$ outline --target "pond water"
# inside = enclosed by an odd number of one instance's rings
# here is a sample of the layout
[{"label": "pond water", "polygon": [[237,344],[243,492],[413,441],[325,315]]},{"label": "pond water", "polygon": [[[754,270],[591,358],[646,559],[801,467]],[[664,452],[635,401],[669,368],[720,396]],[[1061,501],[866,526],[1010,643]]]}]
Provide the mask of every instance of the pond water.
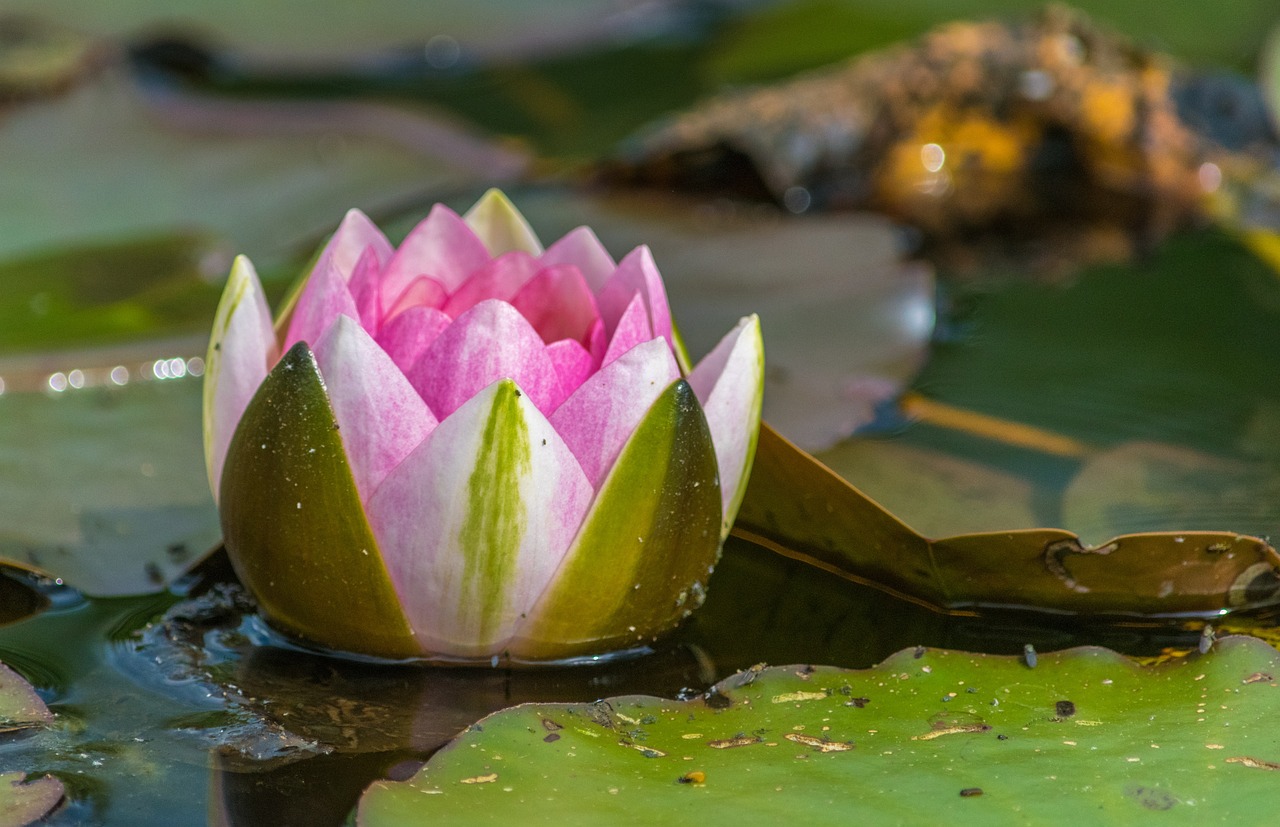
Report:
[{"label": "pond water", "polygon": [[[278,297],[346,207],[358,204],[402,235],[435,199],[465,208],[497,172],[545,240],[590,222],[615,255],[647,241],[670,283],[674,310],[696,355],[743,312],[761,311],[772,365],[767,418],[926,536],[1060,525],[1093,544],[1130,531],[1225,529],[1264,537],[1280,535],[1280,277],[1236,235],[1210,226],[1179,235],[1133,263],[1090,266],[1046,280],[1008,262],[962,279],[910,258],[912,238],[875,215],[788,216],[772,208],[581,188],[577,171],[642,124],[727,82],[773,78],[832,56],[827,39],[765,34],[821,31],[825,20],[862,21],[846,52],[912,35],[956,10],[942,2],[908,14],[887,4],[658,4],[645,39],[610,17],[618,3],[536,3],[514,17],[506,3],[441,3],[439,21],[423,22],[418,4],[399,4],[301,36],[286,2],[271,20],[245,6],[221,19],[137,0],[110,16],[69,1],[26,9],[86,34],[103,51],[67,89],[0,110],[0,150],[14,179],[0,199],[0,363],[0,557],[59,575],[60,581],[6,567],[0,578],[0,659],[31,681],[58,717],[50,732],[0,742],[0,768],[57,774],[69,791],[52,824],[343,824],[362,789],[378,777],[404,778],[460,730],[492,711],[529,700],[588,701],[615,694],[696,695],[735,671],[763,662],[866,667],[907,646],[1016,654],[1094,643],[1143,657],[1197,645],[1200,621],[1086,621],[1029,612],[940,613],[731,537],[700,612],[644,656],[548,670],[488,670],[360,663],[306,651],[265,627],[217,550],[219,530],[202,463],[199,414],[205,336],[230,254],[247,250]],[[222,68],[175,95],[127,67],[119,47],[184,16],[194,22],[175,31],[228,50]],[[1189,4],[1139,32],[1196,61],[1235,66],[1259,46],[1266,3],[1244,4],[1212,39]],[[370,58],[422,40],[428,67],[456,44],[474,44],[478,71],[381,70]],[[387,110],[331,108],[339,93],[371,106],[429,101],[484,129],[424,117],[401,130]],[[315,75],[270,74],[272,53],[297,61]],[[1136,15],[1143,4],[1119,4],[1111,20],[1122,27]],[[1273,619],[1266,612],[1228,622],[1266,630]],[[988,2],[959,12],[978,16],[1003,7]]]}]

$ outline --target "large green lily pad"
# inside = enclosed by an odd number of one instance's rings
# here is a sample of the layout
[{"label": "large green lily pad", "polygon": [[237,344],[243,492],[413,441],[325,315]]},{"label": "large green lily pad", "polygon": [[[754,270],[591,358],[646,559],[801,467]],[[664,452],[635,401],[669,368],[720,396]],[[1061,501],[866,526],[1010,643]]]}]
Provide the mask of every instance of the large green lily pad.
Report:
[{"label": "large green lily pad", "polygon": [[735,825],[776,824],[799,819],[809,824],[888,823],[1069,823],[1085,815],[1093,823],[1142,823],[1175,809],[1197,823],[1254,820],[1274,803],[1280,748],[1263,722],[1277,703],[1280,653],[1254,638],[1224,638],[1206,655],[1146,668],[1108,650],[1088,646],[1047,655],[991,656],[948,651],[904,650],[868,671],[801,666],[756,668],[727,679],[702,698],[683,702],[634,695],[587,704],[531,704],[500,712],[477,723],[406,782],[376,782],[362,797],[357,822],[364,827],[437,823],[464,824],[626,823],[639,817],[654,823],[705,824],[731,814]]}]

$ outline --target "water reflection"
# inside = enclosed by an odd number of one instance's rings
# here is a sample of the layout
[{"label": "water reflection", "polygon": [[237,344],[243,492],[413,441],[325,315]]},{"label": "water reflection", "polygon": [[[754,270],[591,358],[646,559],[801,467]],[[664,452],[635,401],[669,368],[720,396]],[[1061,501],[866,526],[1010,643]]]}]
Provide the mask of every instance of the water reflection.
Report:
[{"label": "water reflection", "polygon": [[230,580],[224,560],[216,558],[202,570],[194,597],[170,608],[164,618],[119,643],[114,666],[150,691],[176,700],[190,712],[169,720],[167,738],[200,744],[214,756],[209,796],[216,824],[339,824],[368,782],[400,771],[409,772],[468,725],[499,709],[526,702],[586,702],[627,693],[686,698],[706,691],[714,682],[755,664],[823,663],[856,668],[869,667],[902,648],[925,646],[1017,654],[1029,645],[1042,653],[1085,642],[1108,645],[1131,654],[1155,655],[1171,645],[1194,649],[1201,631],[1172,624],[1084,625],[1059,617],[1010,612],[980,616],[944,616],[731,538],[703,609],[650,656],[586,667],[518,670],[379,665],[334,658],[272,643],[257,632],[251,604]]}]

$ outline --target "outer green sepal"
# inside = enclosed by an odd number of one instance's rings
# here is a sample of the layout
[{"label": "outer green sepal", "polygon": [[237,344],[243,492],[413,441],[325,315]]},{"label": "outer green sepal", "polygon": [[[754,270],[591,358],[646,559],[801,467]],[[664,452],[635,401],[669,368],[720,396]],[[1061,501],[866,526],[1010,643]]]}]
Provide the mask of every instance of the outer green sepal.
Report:
[{"label": "outer green sepal", "polygon": [[518,660],[558,659],[643,645],[672,628],[700,604],[704,586],[718,558],[721,501],[714,450],[706,419],[689,384],[678,379],[660,396],[622,450],[554,580],[512,642],[508,654]]},{"label": "outer green sepal", "polygon": [[225,544],[237,574],[258,600],[267,619],[286,632],[337,649],[394,658],[420,655],[361,505],[335,419],[315,359],[305,343],[299,342],[276,365],[250,402],[231,441],[221,481],[221,520]]}]

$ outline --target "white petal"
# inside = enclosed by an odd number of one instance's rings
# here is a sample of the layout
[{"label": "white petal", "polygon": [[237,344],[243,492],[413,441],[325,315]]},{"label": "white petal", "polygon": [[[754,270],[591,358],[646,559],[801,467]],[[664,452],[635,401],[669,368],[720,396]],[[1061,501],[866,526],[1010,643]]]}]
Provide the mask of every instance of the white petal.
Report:
[{"label": "white petal", "polygon": [[626,442],[657,399],[681,373],[664,338],[655,338],[630,350],[598,371],[579,387],[552,415],[551,421],[575,455],[593,486],[598,488],[609,472]]},{"label": "white petal", "polygon": [[753,315],[741,320],[693,370],[688,380],[703,407],[711,433],[719,467],[724,519],[722,534],[727,534],[740,506],[756,447],[763,398],[764,356],[759,320]]},{"label": "white petal", "polygon": [[338,424],[343,445],[362,502],[366,502],[379,483],[424,440],[437,425],[435,417],[395,363],[358,323],[346,316],[340,316],[321,339],[315,350],[315,356]]},{"label": "white petal", "polygon": [[245,409],[278,357],[271,315],[256,271],[248,258],[239,255],[235,260],[216,313],[206,364],[203,392],[203,429],[206,464],[214,499],[218,500],[222,468],[231,438]]},{"label": "white petal", "polygon": [[462,657],[484,657],[501,652],[521,619],[548,584],[587,512],[594,492],[576,460],[551,425],[512,381],[503,379],[490,385],[441,422],[431,436],[387,477],[368,502],[369,521],[406,614],[423,650]]}]

